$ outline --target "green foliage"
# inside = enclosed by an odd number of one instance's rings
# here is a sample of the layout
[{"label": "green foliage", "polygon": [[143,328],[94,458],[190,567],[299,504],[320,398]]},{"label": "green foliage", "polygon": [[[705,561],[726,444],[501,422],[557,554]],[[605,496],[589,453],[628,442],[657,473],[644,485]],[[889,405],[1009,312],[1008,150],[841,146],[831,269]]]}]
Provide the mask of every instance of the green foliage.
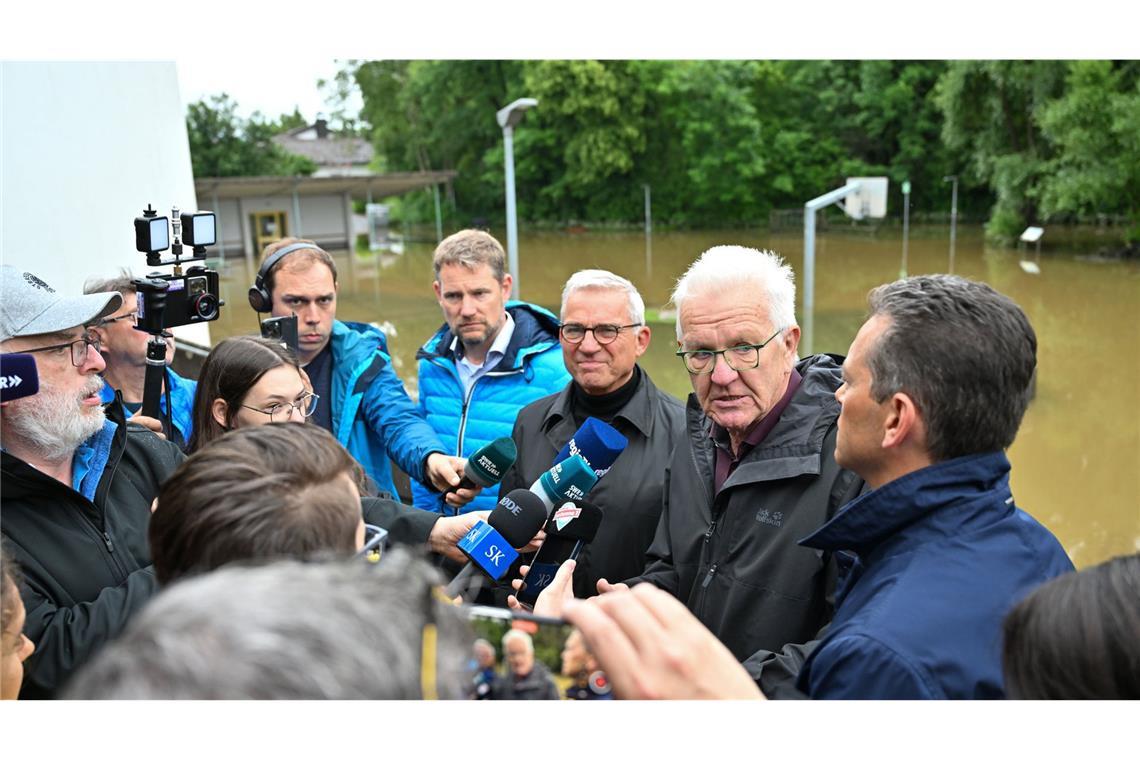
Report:
[{"label": "green foliage", "polygon": [[307,158],[286,152],[270,140],[274,135],[305,122],[298,112],[282,116],[279,121],[268,121],[257,111],[247,120],[236,115],[236,103],[224,94],[212,96],[208,101],[198,101],[188,106],[187,125],[193,171],[195,177],[214,177],[284,175],[289,176],[310,175],[317,166]]},{"label": "green foliage", "polygon": [[[950,192],[944,175],[960,176],[959,207],[966,213],[990,213],[990,234],[1008,240],[1031,222],[1125,213],[1135,219],[1140,207],[1140,64],[1090,61],[417,61],[347,62],[337,80],[341,93],[349,82],[359,87],[365,104],[358,124],[377,149],[376,169],[392,171],[455,169],[459,174],[446,196],[445,215],[465,225],[475,220],[500,221],[503,213],[503,142],[494,112],[515,98],[529,95],[540,101],[514,132],[519,217],[544,222],[640,223],[645,183],[652,188],[654,220],[659,223],[690,226],[765,223],[769,210],[799,208],[807,200],[842,184],[846,176],[886,174],[892,181],[891,213],[898,214],[901,181],[911,180],[913,210],[947,212]],[[434,214],[430,195],[413,194],[401,200],[400,218],[428,222]]]}]

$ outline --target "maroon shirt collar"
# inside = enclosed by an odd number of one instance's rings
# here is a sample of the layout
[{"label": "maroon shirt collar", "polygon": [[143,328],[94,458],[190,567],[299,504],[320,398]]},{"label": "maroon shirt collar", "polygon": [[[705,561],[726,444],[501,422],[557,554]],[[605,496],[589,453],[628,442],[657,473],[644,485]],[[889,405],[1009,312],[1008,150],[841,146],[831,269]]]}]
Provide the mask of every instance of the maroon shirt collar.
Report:
[{"label": "maroon shirt collar", "polygon": [[763,441],[777,423],[783,411],[789,404],[803,378],[794,367],[789,377],[788,386],[784,394],[767,415],[756,421],[746,435],[736,456],[732,454],[730,440],[727,431],[716,423],[712,422],[710,435],[715,445],[715,460],[714,493],[719,493],[724,483],[735,469],[740,460]]}]

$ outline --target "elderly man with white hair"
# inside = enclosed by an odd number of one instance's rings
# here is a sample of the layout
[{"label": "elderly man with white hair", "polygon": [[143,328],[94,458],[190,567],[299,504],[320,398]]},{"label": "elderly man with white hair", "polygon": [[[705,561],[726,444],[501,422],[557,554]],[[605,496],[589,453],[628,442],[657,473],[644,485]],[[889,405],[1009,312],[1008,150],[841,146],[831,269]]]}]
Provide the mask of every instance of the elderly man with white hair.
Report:
[{"label": "elderly man with white hair", "polygon": [[[793,271],[774,253],[735,246],[717,246],[701,255],[677,283],[672,299],[677,309],[678,355],[689,372],[694,392],[687,404],[687,436],[677,445],[670,464],[664,508],[645,572],[627,583],[650,582],[677,597],[742,661],[812,639],[832,617],[835,561],[830,554],[798,545],[797,540],[815,530],[861,490],[860,478],[836,464],[834,455],[840,406],[833,395],[841,383],[841,358],[823,354],[797,359],[800,332],[794,313]],[[611,586],[600,580],[601,591]]]},{"label": "elderly man with white hair", "polygon": [[647,550],[654,537],[661,512],[666,470],[673,448],[684,435],[684,407],[678,399],[658,389],[637,361],[650,344],[650,327],[645,324],[644,301],[631,281],[605,270],[581,270],[568,279],[562,294],[560,340],[563,360],[573,379],[562,391],[535,401],[519,411],[512,435],[518,450],[518,458],[501,483],[501,493],[528,486],[552,465],[554,457],[589,416],[613,425],[630,442],[606,475],[591,489],[588,499],[603,511],[603,519],[592,543],[579,554],[574,580],[575,595],[582,597],[595,595],[598,578],[627,578],[644,570]]}]

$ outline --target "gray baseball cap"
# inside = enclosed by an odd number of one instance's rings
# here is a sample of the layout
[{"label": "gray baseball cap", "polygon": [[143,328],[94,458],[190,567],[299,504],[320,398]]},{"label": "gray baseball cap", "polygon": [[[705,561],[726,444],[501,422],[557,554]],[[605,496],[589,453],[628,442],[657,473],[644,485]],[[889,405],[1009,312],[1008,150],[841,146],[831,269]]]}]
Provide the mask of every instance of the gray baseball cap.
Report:
[{"label": "gray baseball cap", "polygon": [[0,342],[11,338],[57,332],[88,324],[115,312],[122,305],[122,296],[117,292],[101,293],[64,297],[35,275],[4,264],[0,270]]}]

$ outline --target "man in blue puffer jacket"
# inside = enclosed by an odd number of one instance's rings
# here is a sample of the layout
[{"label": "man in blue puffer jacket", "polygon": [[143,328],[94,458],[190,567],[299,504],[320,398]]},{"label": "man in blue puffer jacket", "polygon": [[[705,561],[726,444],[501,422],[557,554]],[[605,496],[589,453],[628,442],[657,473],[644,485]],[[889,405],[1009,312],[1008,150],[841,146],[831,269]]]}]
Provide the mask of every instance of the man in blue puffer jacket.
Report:
[{"label": "man in blue puffer jacket", "polygon": [[[385,335],[373,325],[336,321],[337,275],[332,257],[311,241],[287,238],[267,246],[260,270],[250,294],[250,305],[260,311],[270,310],[273,316],[298,315],[298,357],[321,400],[310,421],[330,431],[360,463],[381,490],[395,495],[389,457],[414,480],[443,492],[459,484],[463,461],[445,454],[445,449],[407,394],[392,365]],[[463,489],[447,496],[447,502],[459,507],[472,499],[474,491]]]},{"label": "man in blue puffer jacket", "polygon": [[[435,281],[432,285],[447,322],[417,352],[419,375],[419,408],[449,452],[464,458],[496,438],[510,437],[518,410],[533,401],[561,390],[569,380],[558,338],[558,320],[551,312],[533,304],[508,300],[513,277],[505,271],[505,254],[497,239],[479,230],[462,230],[441,241],[434,255]],[[442,495],[413,483],[414,505],[428,511],[443,511]],[[486,488],[462,510],[493,509],[498,497],[498,486]]]}]

